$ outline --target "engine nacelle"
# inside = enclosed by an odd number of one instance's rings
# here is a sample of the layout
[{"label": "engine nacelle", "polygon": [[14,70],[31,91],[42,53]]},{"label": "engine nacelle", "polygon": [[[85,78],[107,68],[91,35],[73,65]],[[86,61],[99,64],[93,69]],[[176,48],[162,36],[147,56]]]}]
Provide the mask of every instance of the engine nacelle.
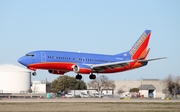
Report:
[{"label": "engine nacelle", "polygon": [[91,68],[89,66],[83,65],[75,65],[72,67],[74,72],[76,73],[85,74],[90,74],[91,72]]},{"label": "engine nacelle", "polygon": [[48,70],[49,73],[53,74],[64,75],[64,73],[67,73],[64,71],[52,70]]}]

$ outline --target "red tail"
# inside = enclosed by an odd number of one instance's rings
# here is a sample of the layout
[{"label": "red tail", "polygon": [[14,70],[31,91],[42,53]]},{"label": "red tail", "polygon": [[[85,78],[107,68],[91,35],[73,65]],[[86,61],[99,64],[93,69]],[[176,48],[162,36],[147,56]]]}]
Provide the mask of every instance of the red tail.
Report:
[{"label": "red tail", "polygon": [[151,33],[151,30],[145,30],[144,32],[137,41],[134,45],[129,52],[133,60],[134,59],[143,59],[141,58],[145,59],[146,58],[148,54],[150,49],[147,50],[147,48],[149,41]]}]

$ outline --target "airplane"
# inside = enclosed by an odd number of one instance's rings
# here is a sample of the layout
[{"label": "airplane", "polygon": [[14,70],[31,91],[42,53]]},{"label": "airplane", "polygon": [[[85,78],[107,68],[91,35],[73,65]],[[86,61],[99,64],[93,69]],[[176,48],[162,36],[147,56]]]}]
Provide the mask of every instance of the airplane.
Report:
[{"label": "airplane", "polygon": [[166,58],[166,57],[147,59],[146,58],[151,48],[147,48],[151,34],[151,30],[145,30],[138,40],[136,42],[132,47],[131,49],[125,52],[113,55],[101,54],[84,53],[78,52],[56,51],[46,50],[42,50],[30,52],[26,54],[26,55],[19,58],[18,61],[19,63],[25,66],[29,69],[35,71],[31,74],[36,77],[36,70],[39,69],[48,70],[48,72],[52,74],[63,75],[68,72],[74,71],[77,75],[76,74],[75,78],[80,80],[82,79],[82,75],[80,74],[89,74],[89,78],[92,79],[96,79],[96,77],[95,73],[99,74],[102,73],[112,73],[121,72],[138,68],[147,65],[149,61],[157,60]]}]

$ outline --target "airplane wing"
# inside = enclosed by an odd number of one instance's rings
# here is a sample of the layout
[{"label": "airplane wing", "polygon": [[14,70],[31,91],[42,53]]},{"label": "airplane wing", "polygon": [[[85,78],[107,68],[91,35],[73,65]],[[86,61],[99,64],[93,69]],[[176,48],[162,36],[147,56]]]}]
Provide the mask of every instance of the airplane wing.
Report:
[{"label": "airplane wing", "polygon": [[117,68],[118,67],[122,67],[127,65],[132,62],[141,62],[139,63],[144,62],[145,62],[157,60],[166,58],[168,57],[163,57],[159,58],[155,58],[143,60],[138,59],[136,60],[130,60],[117,62],[109,63],[96,64],[90,65],[88,63],[88,67],[89,65],[93,70],[98,71],[102,71],[108,68],[111,69]]}]

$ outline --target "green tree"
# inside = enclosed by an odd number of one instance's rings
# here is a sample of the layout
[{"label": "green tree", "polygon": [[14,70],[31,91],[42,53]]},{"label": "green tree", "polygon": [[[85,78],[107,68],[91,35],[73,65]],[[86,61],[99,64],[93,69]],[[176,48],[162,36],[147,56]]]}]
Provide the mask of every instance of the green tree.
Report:
[{"label": "green tree", "polygon": [[87,87],[84,81],[80,80],[76,80],[74,77],[66,76],[59,76],[58,78],[53,81],[52,80],[51,87],[51,91],[54,92],[58,92],[58,91],[66,93],[70,90],[82,90],[87,89]]}]

